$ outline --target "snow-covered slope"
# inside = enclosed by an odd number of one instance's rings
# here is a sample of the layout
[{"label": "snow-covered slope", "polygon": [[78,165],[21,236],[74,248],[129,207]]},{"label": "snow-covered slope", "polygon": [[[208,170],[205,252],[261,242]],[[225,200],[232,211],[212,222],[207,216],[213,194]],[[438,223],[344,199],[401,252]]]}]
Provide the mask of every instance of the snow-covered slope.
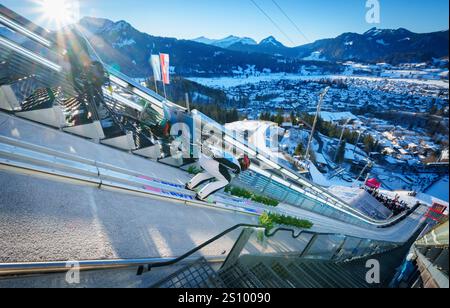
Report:
[{"label": "snow-covered slope", "polygon": [[271,36],[268,37],[262,40],[259,44],[261,46],[265,46],[263,45],[270,46],[281,47],[285,47],[282,43],[275,39],[275,37]]},{"label": "snow-covered slope", "polygon": [[242,37],[232,36],[232,35],[222,39],[211,39],[204,37],[200,37],[196,39],[193,40],[193,41],[222,48],[228,48],[233,45],[239,43],[245,45],[257,45],[256,41],[250,38],[246,37]]}]

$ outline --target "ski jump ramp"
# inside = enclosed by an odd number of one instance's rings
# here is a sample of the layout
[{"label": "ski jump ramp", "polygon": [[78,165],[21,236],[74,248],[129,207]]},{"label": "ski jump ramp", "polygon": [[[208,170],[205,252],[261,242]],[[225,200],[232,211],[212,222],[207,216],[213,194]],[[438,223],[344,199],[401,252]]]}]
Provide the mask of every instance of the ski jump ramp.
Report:
[{"label": "ski jump ramp", "polygon": [[[265,210],[312,220],[317,230],[360,236],[380,241],[405,242],[421,223],[424,209],[385,221],[377,221],[357,211],[340,199],[291,170],[272,161],[269,155],[239,139],[216,122],[197,111],[190,112],[170,102],[121,73],[106,67],[107,83],[101,87],[103,100],[99,106],[87,104],[67,81],[70,66],[58,52],[58,46],[36,26],[0,5],[1,23],[40,45],[52,56],[46,58],[7,38],[0,36],[0,109],[0,170],[1,174],[0,231],[3,250],[0,260],[5,261],[36,258],[44,260],[56,257],[66,259],[100,258],[158,254],[174,257],[187,247],[240,222],[254,224]],[[132,153],[153,153],[158,146],[153,139],[151,132],[142,128],[142,120],[149,108],[154,112],[151,116],[164,117],[173,122],[180,121],[191,128],[197,119],[219,131],[224,137],[225,145],[248,153],[252,160],[251,174],[245,173],[235,182],[251,188],[261,187],[262,191],[279,198],[282,204],[275,209],[220,193],[207,203],[195,201],[193,193],[185,190],[183,185],[191,178],[187,172]]]},{"label": "ski jump ramp", "polygon": [[[0,164],[2,194],[0,201],[0,209],[4,222],[0,226],[0,232],[4,249],[0,258],[2,262],[21,262],[41,260],[50,261],[56,257],[61,260],[76,259],[126,258],[147,256],[162,257],[173,257],[194,247],[203,241],[237,223],[257,223],[259,213],[270,209],[254,204],[243,204],[218,196],[218,200],[223,205],[199,203],[188,198],[193,194],[183,189],[183,182],[191,177],[185,171],[149,160],[59,131],[9,115],[0,114],[0,156],[3,160]],[[369,237],[373,239],[404,243],[420,224],[425,209],[419,209],[405,220],[390,228],[383,229],[355,226],[282,203],[278,210],[289,215],[311,220],[315,225],[313,230],[320,232],[337,232],[348,235]],[[55,162],[57,153],[62,163],[72,162],[71,168],[58,170],[58,164],[54,162],[52,171],[42,161],[49,160]],[[222,245],[208,252],[212,256],[220,255],[224,249]],[[87,170],[83,175],[78,171],[79,179],[68,175],[82,168]],[[87,168],[88,162],[97,162],[93,171]],[[100,179],[95,176],[99,168],[103,175]],[[230,248],[237,238],[229,238]],[[22,244],[17,245],[18,238]],[[161,194],[162,190],[169,194]]]}]

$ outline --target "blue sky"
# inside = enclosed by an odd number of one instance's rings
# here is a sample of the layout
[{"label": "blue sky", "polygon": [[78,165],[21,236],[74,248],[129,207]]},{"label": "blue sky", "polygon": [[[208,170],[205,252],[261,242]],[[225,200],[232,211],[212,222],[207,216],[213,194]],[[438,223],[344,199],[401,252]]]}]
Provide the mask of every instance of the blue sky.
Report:
[{"label": "blue sky", "polygon": [[[355,32],[362,33],[374,26],[381,28],[396,28],[403,27],[415,32],[429,32],[449,29],[449,0],[379,0],[381,7],[381,23],[375,25],[366,23],[366,0],[275,0],[309,39],[307,41],[280,11],[271,0],[253,0],[269,14],[288,36],[290,40],[284,35],[258,10],[250,0],[80,0],[81,16],[85,15],[108,18],[115,21],[126,20],[139,30],[154,35],[190,39],[202,36],[213,38],[222,38],[231,34],[241,36],[252,37],[258,41],[270,35],[274,36],[279,40],[289,46],[293,45],[290,41],[298,45],[319,39],[338,36],[344,32]],[[35,21],[39,17],[33,9],[35,0],[0,0],[0,3]],[[54,26],[47,24],[49,28]]]}]

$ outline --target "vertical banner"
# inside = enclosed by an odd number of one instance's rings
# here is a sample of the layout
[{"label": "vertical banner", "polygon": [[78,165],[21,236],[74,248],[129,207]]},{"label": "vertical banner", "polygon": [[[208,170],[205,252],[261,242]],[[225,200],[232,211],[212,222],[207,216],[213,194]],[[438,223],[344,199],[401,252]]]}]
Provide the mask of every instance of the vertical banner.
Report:
[{"label": "vertical banner", "polygon": [[166,85],[170,84],[170,77],[169,73],[170,67],[170,62],[169,55],[167,54],[160,54],[161,70],[163,83]]},{"label": "vertical banner", "polygon": [[155,81],[160,81],[162,80],[161,73],[161,68],[160,57],[157,55],[151,55],[151,62],[154,78]]}]

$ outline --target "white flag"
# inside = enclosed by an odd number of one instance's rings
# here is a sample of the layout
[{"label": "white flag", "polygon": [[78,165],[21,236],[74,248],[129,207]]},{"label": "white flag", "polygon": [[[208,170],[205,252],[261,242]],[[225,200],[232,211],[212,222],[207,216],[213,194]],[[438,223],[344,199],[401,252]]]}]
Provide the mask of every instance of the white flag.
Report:
[{"label": "white flag", "polygon": [[151,66],[152,64],[153,73],[155,81],[160,81],[162,80],[161,71],[160,57],[157,55],[152,55],[151,58]]},{"label": "white flag", "polygon": [[167,54],[160,54],[161,70],[163,82],[167,85],[170,84],[170,71],[169,73],[170,68],[170,64],[169,55]]}]

